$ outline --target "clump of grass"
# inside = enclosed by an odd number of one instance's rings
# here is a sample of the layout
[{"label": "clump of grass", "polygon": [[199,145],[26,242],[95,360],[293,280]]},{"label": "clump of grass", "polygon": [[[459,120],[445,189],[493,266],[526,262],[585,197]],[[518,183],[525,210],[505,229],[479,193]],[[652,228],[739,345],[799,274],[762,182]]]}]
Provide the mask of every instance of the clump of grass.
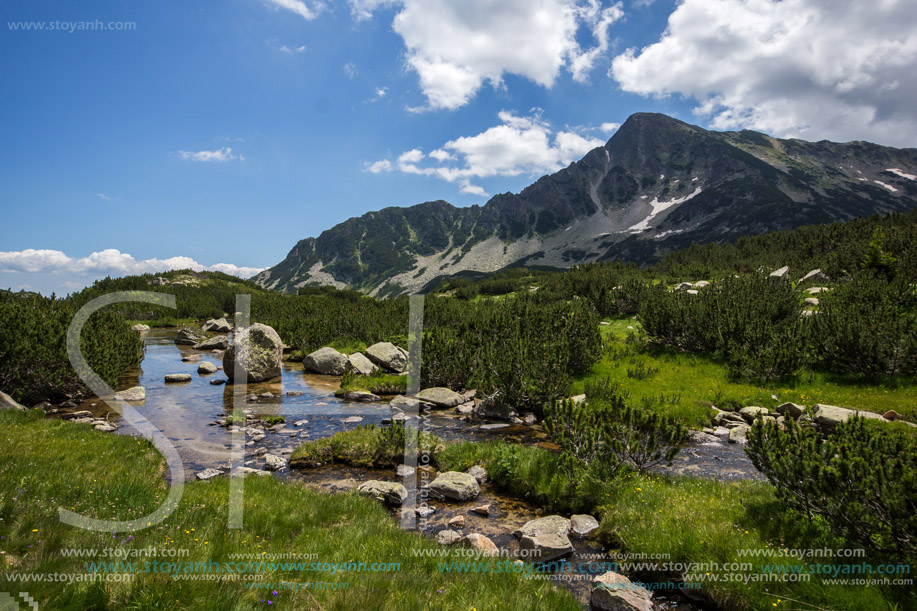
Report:
[{"label": "clump of grass", "polygon": [[[303,444],[294,451],[290,458],[290,467],[296,469],[305,469],[326,464],[345,464],[350,466],[372,468],[394,467],[403,463],[404,459],[406,429],[403,425],[395,424],[389,426],[363,425],[325,438]],[[420,431],[417,446],[420,451],[433,453],[441,442],[435,435]]]},{"label": "clump of grass", "polygon": [[336,394],[341,394],[354,391],[365,391],[380,395],[390,395],[405,394],[407,387],[407,376],[392,374],[377,370],[368,375],[361,375],[349,370],[342,376],[340,389]]},{"label": "clump of grass", "polygon": [[268,415],[261,417],[267,425],[272,425],[280,423],[285,423],[285,417],[281,415]]}]

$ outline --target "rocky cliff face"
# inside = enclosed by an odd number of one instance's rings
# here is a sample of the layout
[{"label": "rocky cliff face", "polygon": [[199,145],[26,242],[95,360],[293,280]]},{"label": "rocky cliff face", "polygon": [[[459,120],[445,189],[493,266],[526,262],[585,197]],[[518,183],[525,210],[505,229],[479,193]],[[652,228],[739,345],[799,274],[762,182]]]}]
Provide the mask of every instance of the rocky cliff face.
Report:
[{"label": "rocky cliff face", "polygon": [[404,208],[392,207],[347,220],[315,237],[300,241],[280,263],[254,278],[266,288],[292,292],[308,284],[348,286],[383,296],[421,289],[439,278],[465,272],[491,272],[514,265],[566,268],[579,263],[618,259],[646,263],[695,242],[734,240],[741,236],[917,207],[917,149],[896,149],[863,142],[839,143],[776,139],[758,132],[711,132],[662,115],[641,113],[631,116],[604,146],[590,151],[583,159],[552,175],[543,177],[518,194],[506,193],[495,196],[483,206],[457,208],[441,200]]}]

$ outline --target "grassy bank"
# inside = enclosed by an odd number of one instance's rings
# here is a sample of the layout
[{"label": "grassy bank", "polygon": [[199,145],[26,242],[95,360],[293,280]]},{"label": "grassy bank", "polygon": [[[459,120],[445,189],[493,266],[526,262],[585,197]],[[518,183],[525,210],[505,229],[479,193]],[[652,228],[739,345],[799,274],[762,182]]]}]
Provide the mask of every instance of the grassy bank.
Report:
[{"label": "grassy bank", "polygon": [[[40,419],[40,415],[0,411],[0,548],[3,566],[0,591],[28,591],[41,608],[66,609],[367,609],[579,609],[573,598],[549,585],[506,574],[464,576],[439,572],[436,558],[417,557],[418,550],[436,548],[435,544],[413,533],[403,532],[380,504],[353,494],[324,495],[267,477],[248,477],[245,482],[244,529],[227,529],[228,478],[189,483],[177,511],[159,525],[133,533],[112,535],[73,528],[59,523],[56,510],[61,506],[93,517],[125,520],[146,515],[165,497],[164,462],[148,441],[97,433],[87,426]],[[18,582],[12,576],[58,574],[85,578],[87,561],[112,561],[114,557],[65,557],[61,550],[117,548],[123,550],[145,550],[150,547],[189,550],[182,562],[232,561],[231,554],[278,555],[295,562],[293,553],[320,562],[400,563],[399,569],[385,572],[320,572],[274,569],[257,574],[266,585],[281,582],[349,584],[343,589],[251,589],[254,580],[222,581],[174,580],[171,575],[139,572],[131,582]],[[177,558],[153,557],[143,560],[173,561]]]},{"label": "grassy bank", "polygon": [[617,383],[636,400],[648,399],[659,405],[668,413],[695,427],[709,426],[710,404],[722,408],[738,408],[755,405],[773,409],[778,405],[789,401],[805,405],[821,403],[881,413],[895,409],[911,422],[917,422],[917,380],[903,376],[877,379],[846,377],[820,372],[806,372],[796,380],[758,384],[732,379],[723,363],[710,356],[683,353],[670,349],[650,347],[644,344],[639,323],[631,317],[606,321],[611,324],[601,326],[604,346],[602,358],[588,373],[573,384],[572,393],[583,393],[586,380],[606,377]]},{"label": "grassy bank", "polygon": [[[702,593],[717,608],[726,610],[767,609],[837,609],[870,611],[915,608],[917,596],[906,587],[841,585],[828,582],[832,575],[812,574],[807,582],[776,581],[768,572],[794,571],[798,565],[819,564],[820,570],[839,571],[849,564],[881,562],[872,558],[837,558],[797,559],[779,552],[784,549],[838,549],[846,546],[819,525],[788,513],[776,499],[771,485],[757,482],[723,482],[691,478],[654,475],[629,475],[612,482],[580,478],[572,482],[561,475],[560,455],[543,449],[493,441],[485,443],[464,442],[444,444],[435,454],[435,462],[441,470],[464,470],[477,463],[485,467],[496,486],[510,494],[559,513],[589,512],[600,518],[599,540],[611,549],[661,563],[718,563],[720,569],[707,566],[694,571],[637,570],[630,573],[647,580],[703,582]],[[381,429],[366,429],[358,434],[352,431],[303,446],[296,452],[301,455],[321,453],[323,448],[334,447],[338,463],[365,464],[364,456],[372,453],[369,448],[384,445]],[[733,570],[722,567],[732,563],[748,563]]]}]

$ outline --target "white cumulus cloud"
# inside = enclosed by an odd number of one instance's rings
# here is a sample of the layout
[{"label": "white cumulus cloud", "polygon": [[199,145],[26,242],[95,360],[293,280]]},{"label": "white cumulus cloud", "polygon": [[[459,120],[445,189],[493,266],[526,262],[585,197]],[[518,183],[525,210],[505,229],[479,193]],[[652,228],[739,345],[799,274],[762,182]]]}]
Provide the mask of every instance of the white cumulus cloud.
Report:
[{"label": "white cumulus cloud", "polygon": [[179,256],[163,259],[154,258],[142,260],[138,260],[128,253],[123,253],[116,249],[105,249],[81,258],[73,258],[60,251],[44,249],[27,249],[20,251],[0,252],[0,272],[29,273],[57,273],[77,275],[111,275],[115,276],[158,272],[179,269],[192,269],[198,271],[219,271],[245,278],[251,277],[263,269],[224,263],[206,266],[189,257]]},{"label": "white cumulus cloud", "polygon": [[241,161],[245,159],[243,155],[234,155],[230,147],[223,147],[219,149],[210,151],[205,150],[194,152],[181,150],[177,153],[182,159],[200,162],[225,162],[237,159]]},{"label": "white cumulus cloud", "polygon": [[680,95],[697,100],[696,114],[708,118],[712,127],[719,129],[752,128],[780,136],[847,141],[859,138],[903,147],[917,145],[917,35],[917,4],[912,0],[878,0],[871,2],[848,0],[683,0],[669,17],[667,28],[658,41],[640,50],[630,49],[615,58],[610,73],[625,91],[651,96]]},{"label": "white cumulus cloud", "polygon": [[301,0],[268,0],[269,2],[277,7],[289,10],[307,20],[314,20],[320,12],[322,5],[317,3],[316,8],[310,8],[306,3]]},{"label": "white cumulus cloud", "polygon": [[[417,73],[429,109],[455,109],[467,104],[484,84],[501,87],[506,74],[519,75],[545,87],[551,87],[562,69],[568,69],[576,81],[585,81],[599,58],[606,53],[609,45],[608,28],[624,15],[620,2],[608,5],[604,0],[349,0],[355,19],[368,19],[380,6],[395,6],[399,8],[392,25],[405,42],[407,67]],[[591,46],[585,49],[578,43],[578,36],[591,38]]]},{"label": "white cumulus cloud", "polygon": [[366,171],[374,173],[397,170],[409,174],[435,176],[452,183],[458,184],[461,192],[486,197],[488,192],[472,183],[472,179],[496,176],[538,175],[557,171],[591,150],[604,144],[602,140],[584,135],[588,129],[583,132],[556,130],[538,115],[520,116],[502,110],[498,115],[501,123],[478,134],[450,140],[426,156],[419,147],[403,152],[394,163],[385,159],[364,166]]}]

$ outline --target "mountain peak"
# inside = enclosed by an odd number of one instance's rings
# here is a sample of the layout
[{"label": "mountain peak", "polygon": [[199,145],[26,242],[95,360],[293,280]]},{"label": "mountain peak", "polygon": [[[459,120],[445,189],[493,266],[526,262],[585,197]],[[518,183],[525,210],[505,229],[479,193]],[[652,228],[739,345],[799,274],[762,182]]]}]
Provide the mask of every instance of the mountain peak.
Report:
[{"label": "mountain peak", "polygon": [[659,113],[637,113],[630,116],[604,147],[591,150],[584,158],[549,176],[542,177],[518,194],[501,193],[482,206],[456,208],[441,200],[407,208],[393,207],[351,219],[294,248],[283,262],[257,276],[258,283],[272,289],[292,291],[306,284],[346,285],[383,296],[418,290],[454,274],[487,273],[515,265],[562,268],[581,263],[621,259],[645,264],[695,242],[732,241],[744,235],[917,208],[917,151],[857,143],[843,144],[780,140],[755,132],[712,132]]}]

